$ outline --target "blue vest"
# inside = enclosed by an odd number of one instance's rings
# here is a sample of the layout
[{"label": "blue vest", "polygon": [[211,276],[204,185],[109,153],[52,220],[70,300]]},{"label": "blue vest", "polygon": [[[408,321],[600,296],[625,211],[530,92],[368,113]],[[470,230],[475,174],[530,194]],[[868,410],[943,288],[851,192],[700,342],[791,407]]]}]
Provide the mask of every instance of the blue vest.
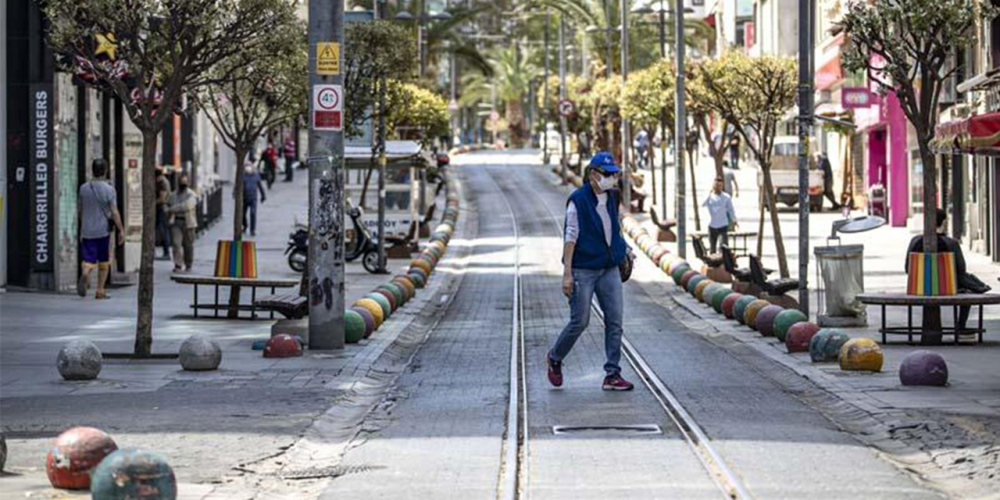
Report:
[{"label": "blue vest", "polygon": [[607,245],[601,220],[597,212],[597,196],[589,182],[585,182],[583,186],[572,193],[568,199],[574,203],[578,215],[579,227],[579,233],[574,251],[572,264],[573,268],[592,269],[606,269],[618,266],[625,257],[627,246],[621,234],[620,222],[618,212],[617,191],[608,192],[607,209],[611,219],[611,247]]}]

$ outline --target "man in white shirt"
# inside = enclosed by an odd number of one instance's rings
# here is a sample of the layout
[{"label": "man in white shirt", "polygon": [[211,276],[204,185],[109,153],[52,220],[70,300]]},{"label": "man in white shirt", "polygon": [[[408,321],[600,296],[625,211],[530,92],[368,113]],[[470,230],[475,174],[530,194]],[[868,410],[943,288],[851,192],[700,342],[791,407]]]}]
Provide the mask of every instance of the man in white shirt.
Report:
[{"label": "man in white shirt", "polygon": [[723,245],[728,245],[728,230],[731,225],[735,228],[738,223],[730,195],[723,190],[724,186],[724,178],[718,177],[715,181],[712,192],[708,196],[703,204],[708,210],[710,217],[709,227],[710,249],[710,253],[716,253],[717,249],[717,244],[720,239]]}]

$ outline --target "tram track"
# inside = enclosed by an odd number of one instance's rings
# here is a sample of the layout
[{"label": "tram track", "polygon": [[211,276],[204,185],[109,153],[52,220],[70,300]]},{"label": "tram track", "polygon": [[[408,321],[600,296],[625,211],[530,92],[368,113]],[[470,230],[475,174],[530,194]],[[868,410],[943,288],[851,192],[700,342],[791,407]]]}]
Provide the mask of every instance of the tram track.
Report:
[{"label": "tram track", "polygon": [[[528,498],[529,435],[527,385],[521,280],[519,220],[507,192],[490,172],[489,177],[498,188],[512,223],[515,241],[514,300],[510,358],[510,388],[504,453],[498,497],[506,500]],[[754,499],[739,476],[724,460],[707,435],[666,384],[651,367],[636,347],[623,334],[622,343],[623,356],[682,436],[686,443],[718,488],[722,497],[737,500],[749,500]],[[557,216],[530,182],[522,182],[520,186],[525,186],[543,207],[547,217],[541,217],[550,223],[556,235],[563,234],[562,219]],[[593,311],[603,324],[604,317],[595,297],[591,305]]]}]

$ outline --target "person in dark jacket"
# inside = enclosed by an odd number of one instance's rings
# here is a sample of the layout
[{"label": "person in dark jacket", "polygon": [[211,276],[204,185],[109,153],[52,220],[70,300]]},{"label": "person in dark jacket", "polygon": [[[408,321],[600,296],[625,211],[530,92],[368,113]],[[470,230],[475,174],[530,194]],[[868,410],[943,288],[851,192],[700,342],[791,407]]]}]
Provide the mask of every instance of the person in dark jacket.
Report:
[{"label": "person in dark jacket", "polygon": [[841,204],[836,199],[833,188],[833,182],[834,182],[832,166],[827,153],[823,152],[820,157],[818,167],[822,171],[823,175],[824,196],[830,200],[833,210],[838,210],[841,208]]},{"label": "person in dark jacket", "polygon": [[244,191],[243,198],[244,207],[243,214],[243,232],[250,231],[251,236],[256,236],[256,230],[258,199],[258,191],[260,194],[260,203],[266,202],[266,194],[263,185],[261,175],[254,167],[253,162],[246,162],[245,169],[243,174],[243,187]]},{"label": "person in dark jacket", "polygon": [[619,192],[615,189],[621,170],[609,152],[599,152],[591,160],[585,177],[586,182],[571,195],[567,203],[563,256],[564,272],[562,290],[569,300],[571,318],[547,356],[548,378],[552,386],[559,387],[563,382],[561,367],[563,361],[589,323],[591,302],[595,293],[604,314],[606,362],[603,389],[621,391],[633,389],[633,384],[622,378],[620,366],[623,306],[621,277],[619,266],[630,251],[622,236],[619,218]]}]

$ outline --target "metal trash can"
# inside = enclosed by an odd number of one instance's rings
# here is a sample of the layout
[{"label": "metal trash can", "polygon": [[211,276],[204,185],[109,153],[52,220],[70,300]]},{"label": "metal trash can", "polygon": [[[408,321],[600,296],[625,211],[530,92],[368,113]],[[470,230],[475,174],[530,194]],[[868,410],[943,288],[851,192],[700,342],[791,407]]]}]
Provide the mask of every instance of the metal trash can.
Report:
[{"label": "metal trash can", "polygon": [[863,245],[838,245],[836,246],[814,247],[817,274],[816,281],[821,285],[818,290],[817,319],[819,326],[828,327],[867,326],[866,306],[857,299],[858,295],[864,292]]}]

